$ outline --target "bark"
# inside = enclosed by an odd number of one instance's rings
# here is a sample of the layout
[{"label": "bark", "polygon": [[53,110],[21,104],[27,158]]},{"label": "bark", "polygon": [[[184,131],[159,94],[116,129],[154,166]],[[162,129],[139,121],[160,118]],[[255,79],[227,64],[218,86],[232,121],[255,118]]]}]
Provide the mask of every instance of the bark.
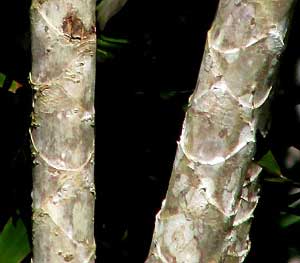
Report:
[{"label": "bark", "polygon": [[31,8],[32,44],[32,69],[31,80],[34,91],[32,119],[32,126],[30,132],[32,144],[32,152],[34,160],[33,177],[33,263],[40,263],[72,262],[80,263],[88,263],[95,262],[94,222],[94,207],[95,191],[93,174],[94,168],[94,99],[96,35],[95,30],[95,0],[83,0],[33,0]]},{"label": "bark", "polygon": [[189,106],[184,122],[166,198],[163,202],[161,210],[156,217],[155,229],[147,263],[157,262],[202,263],[224,262],[228,263],[243,262],[250,248],[248,233],[255,208],[258,201],[258,189],[257,179],[261,169],[253,163],[256,143],[255,135],[258,130],[265,136],[268,128],[268,107],[279,58],[285,46],[285,38],[295,0],[220,0],[215,20],[207,36],[207,42],[196,88],[189,101]]}]

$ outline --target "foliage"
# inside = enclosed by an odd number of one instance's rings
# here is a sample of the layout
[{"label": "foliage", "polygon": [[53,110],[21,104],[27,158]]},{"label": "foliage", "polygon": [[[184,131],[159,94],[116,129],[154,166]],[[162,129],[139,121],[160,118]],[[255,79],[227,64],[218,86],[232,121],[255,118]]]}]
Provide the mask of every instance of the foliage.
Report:
[{"label": "foliage", "polygon": [[6,88],[9,92],[16,93],[19,88],[23,87],[23,84],[15,80],[10,80],[4,73],[0,72],[0,88]]},{"label": "foliage", "polygon": [[278,183],[288,183],[293,186],[290,192],[289,197],[289,203],[287,207],[281,212],[279,219],[279,224],[283,229],[288,227],[292,225],[300,223],[300,200],[299,196],[300,190],[298,182],[291,179],[282,175],[281,169],[272,152],[269,150],[257,163],[264,169],[265,173],[263,173],[264,177],[263,177],[265,181],[269,182]]},{"label": "foliage", "polygon": [[19,217],[15,223],[12,218],[10,218],[4,227],[0,235],[0,262],[11,263],[18,263],[22,261],[31,251],[30,244],[26,228],[22,220]]},{"label": "foliage", "polygon": [[102,34],[98,37],[97,42],[97,61],[100,62],[104,62],[113,59],[118,52],[127,45],[129,44],[129,40],[122,38],[116,38],[108,37]]}]

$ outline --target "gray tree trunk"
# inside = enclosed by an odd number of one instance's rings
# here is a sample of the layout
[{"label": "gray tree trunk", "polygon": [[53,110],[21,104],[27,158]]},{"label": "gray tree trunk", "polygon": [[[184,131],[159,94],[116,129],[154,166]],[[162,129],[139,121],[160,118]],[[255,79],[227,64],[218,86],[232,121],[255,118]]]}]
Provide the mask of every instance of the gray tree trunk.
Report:
[{"label": "gray tree trunk", "polygon": [[32,69],[31,80],[34,91],[34,100],[32,116],[32,126],[30,131],[32,143],[32,152],[34,160],[33,177],[33,263],[54,263],[59,262],[88,263],[95,262],[94,219],[94,207],[95,191],[93,170],[94,172],[94,99],[96,35],[95,30],[95,0],[53,0],[49,1],[41,0],[33,0],[31,8],[32,44]]},{"label": "gray tree trunk", "polygon": [[255,134],[259,130],[264,136],[267,132],[269,99],[273,89],[273,81],[279,58],[285,46],[285,39],[294,0],[220,0],[216,17],[207,37],[207,41],[196,89],[190,99],[177,152],[166,198],[156,218],[155,229],[147,263],[159,262],[168,263],[172,262],[183,263],[230,263],[243,262],[250,248],[248,233],[253,213],[258,201],[258,189],[257,178],[261,169],[253,163],[256,143]]}]

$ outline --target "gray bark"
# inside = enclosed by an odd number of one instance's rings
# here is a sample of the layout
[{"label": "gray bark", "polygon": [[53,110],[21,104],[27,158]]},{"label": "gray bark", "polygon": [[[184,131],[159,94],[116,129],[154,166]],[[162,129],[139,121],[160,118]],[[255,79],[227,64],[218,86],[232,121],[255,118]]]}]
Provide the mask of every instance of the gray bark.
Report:
[{"label": "gray bark", "polygon": [[33,176],[33,263],[50,263],[63,262],[90,263],[95,261],[94,222],[94,207],[95,191],[93,170],[94,172],[94,99],[96,35],[95,30],[95,1],[91,0],[54,0],[50,1],[42,0],[33,0],[31,8],[32,46],[32,65],[31,82],[34,90],[31,135],[33,157],[34,161]]},{"label": "gray bark", "polygon": [[189,101],[189,107],[185,118],[167,194],[160,211],[156,217],[155,229],[147,263],[159,262],[198,263],[224,262],[228,263],[243,262],[250,248],[248,233],[255,208],[258,201],[258,188],[257,180],[260,169],[253,161],[256,143],[256,133],[259,129],[264,136],[268,128],[269,100],[279,59],[285,45],[285,39],[294,0],[220,0],[216,17],[208,34],[206,46],[196,88]]}]

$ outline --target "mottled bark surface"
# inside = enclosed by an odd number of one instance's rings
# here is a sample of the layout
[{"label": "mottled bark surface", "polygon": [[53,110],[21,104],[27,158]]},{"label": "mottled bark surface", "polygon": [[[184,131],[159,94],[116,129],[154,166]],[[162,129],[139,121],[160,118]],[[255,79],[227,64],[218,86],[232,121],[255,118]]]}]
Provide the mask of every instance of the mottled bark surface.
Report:
[{"label": "mottled bark surface", "polygon": [[255,151],[256,141],[255,137],[258,130],[264,135],[267,131],[269,98],[273,88],[273,81],[279,58],[285,45],[285,37],[294,0],[220,0],[216,17],[207,37],[207,41],[196,89],[190,99],[177,152],[166,198],[156,219],[154,234],[147,262],[208,263],[224,262],[228,263],[243,262],[250,248],[248,234],[254,210],[258,201],[258,190],[257,177],[261,169],[252,162]]},{"label": "mottled bark surface", "polygon": [[94,155],[94,100],[96,39],[95,28],[95,1],[89,0],[84,1],[80,0],[33,0],[31,8],[32,42],[32,67],[31,80],[34,91],[34,99],[31,130],[32,150],[34,160],[33,179],[33,263],[75,262],[80,263],[88,263],[95,262],[94,221],[94,205],[95,193],[93,173],[94,169],[93,161]]}]

